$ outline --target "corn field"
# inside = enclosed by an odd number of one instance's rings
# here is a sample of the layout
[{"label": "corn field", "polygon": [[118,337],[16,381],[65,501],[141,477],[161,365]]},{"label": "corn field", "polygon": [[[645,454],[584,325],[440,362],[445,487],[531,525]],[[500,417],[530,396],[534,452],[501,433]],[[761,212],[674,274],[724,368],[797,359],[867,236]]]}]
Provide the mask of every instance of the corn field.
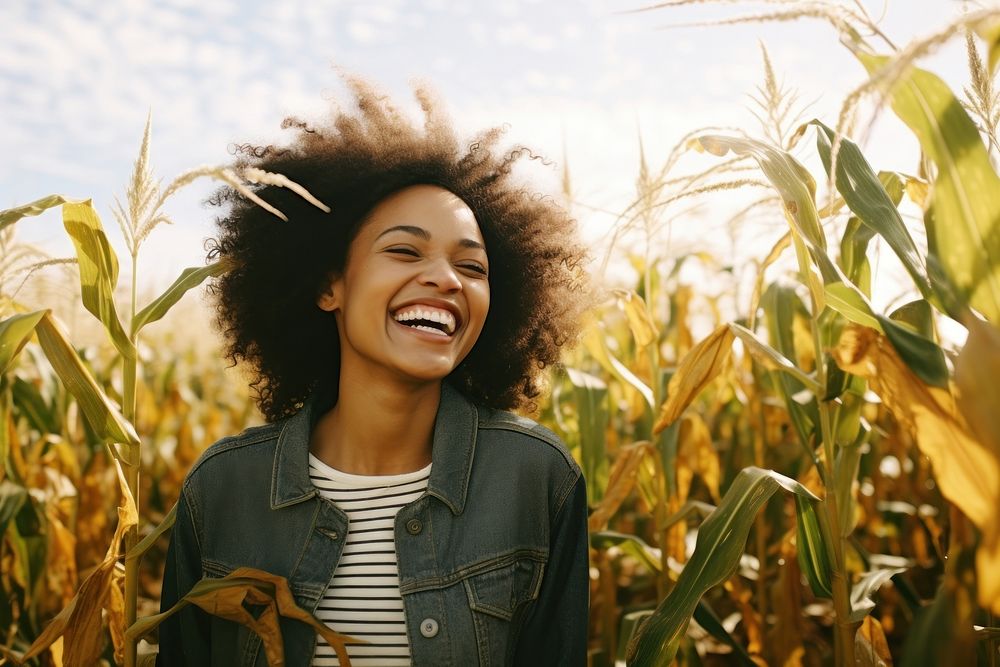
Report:
[{"label": "corn field", "polygon": [[[897,48],[865,14],[828,3],[784,3],[772,14],[731,20],[828,20],[871,77],[844,101],[839,118],[801,119],[794,95],[780,85],[764,48],[762,84],[753,96],[759,127],[728,133],[694,129],[666,156],[641,155],[633,202],[620,214],[608,256],[630,265],[634,280],[608,289],[589,317],[583,337],[549,376],[550,390],[534,416],[564,438],[588,481],[591,541],[590,663],[594,665],[990,665],[1000,664],[1000,302],[1000,91],[994,87],[1000,58],[1000,9],[974,10],[926,39]],[[131,255],[131,286],[119,284],[119,261],[91,201],[51,195],[0,215],[0,664],[65,665],[152,664],[165,548],[182,479],[203,448],[259,419],[241,376],[210,351],[155,325],[189,292],[226,270],[220,263],[185,270],[161,296],[139,304],[136,262],[149,231],[165,221],[168,197],[199,177],[217,178],[255,199],[253,183],[298,187],[277,174],[192,169],[160,189],[149,165],[151,126],[148,122],[132,178],[114,213]],[[732,226],[781,223],[768,252],[736,270],[707,253],[678,256],[662,240],[678,202],[711,199],[733,191],[752,193]],[[343,642],[293,603],[283,578],[244,568],[223,579],[200,582],[183,600],[251,625],[261,634],[270,664],[283,664],[278,614],[309,621],[335,648]],[[861,110],[867,100],[899,117],[922,152],[911,173],[878,170],[854,138],[865,133]],[[80,346],[61,322],[54,304],[21,298],[20,285],[53,268],[74,272],[81,304],[99,328],[105,344]],[[25,219],[58,206],[76,255],[52,260],[17,242],[13,232]],[[959,92],[919,65],[919,58],[953,38],[966,41],[971,82]],[[876,250],[899,264],[908,281],[889,313],[871,305]],[[714,293],[681,278],[691,262],[723,275],[729,287]],[[259,622],[244,611],[243,602],[271,605],[272,614]],[[811,174],[801,156],[816,156],[823,170]],[[702,153],[696,170],[682,170],[692,152]],[[683,0],[649,9],[666,14]]]}]

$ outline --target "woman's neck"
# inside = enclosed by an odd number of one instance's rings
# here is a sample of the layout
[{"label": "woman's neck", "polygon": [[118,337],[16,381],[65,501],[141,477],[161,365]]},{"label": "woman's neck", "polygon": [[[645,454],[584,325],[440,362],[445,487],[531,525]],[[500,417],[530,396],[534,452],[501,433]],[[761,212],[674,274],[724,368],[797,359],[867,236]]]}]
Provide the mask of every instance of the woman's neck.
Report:
[{"label": "woman's neck", "polygon": [[371,475],[397,474],[421,469],[430,463],[433,430],[441,393],[440,382],[425,384],[418,387],[374,382],[356,383],[344,382],[342,378],[337,404],[316,422],[310,441],[310,452],[335,469],[354,474]]}]

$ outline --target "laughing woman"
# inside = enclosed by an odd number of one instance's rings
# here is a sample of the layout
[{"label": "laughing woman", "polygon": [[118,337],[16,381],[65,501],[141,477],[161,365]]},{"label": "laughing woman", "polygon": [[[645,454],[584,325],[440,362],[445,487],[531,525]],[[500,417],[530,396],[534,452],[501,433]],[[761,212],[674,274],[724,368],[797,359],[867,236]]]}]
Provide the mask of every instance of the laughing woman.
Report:
[{"label": "laughing woman", "polygon": [[[575,224],[562,208],[524,188],[511,171],[527,150],[499,151],[500,130],[485,131],[467,146],[458,142],[447,118],[424,93],[418,94],[427,122],[417,129],[365,83],[352,82],[356,105],[315,126],[290,118],[294,140],[282,147],[243,146],[239,165],[286,175],[333,209],[326,215],[287,189],[263,185],[255,193],[288,215],[285,223],[228,190],[215,199],[226,208],[210,256],[234,267],[212,287],[231,361],[247,363],[266,424],[216,443],[197,461],[183,485],[163,583],[162,608],[167,610],[201,578],[223,576],[244,565],[286,576],[297,603],[335,630],[365,643],[348,645],[352,665],[585,665],[588,604],[587,502],[581,471],[556,435],[509,409],[530,407],[540,391],[540,371],[557,360],[561,346],[574,337],[587,290]],[[161,625],[159,665],[265,665],[260,639],[249,629],[188,606]],[[304,623],[282,618],[286,665],[338,665],[335,652]]]}]

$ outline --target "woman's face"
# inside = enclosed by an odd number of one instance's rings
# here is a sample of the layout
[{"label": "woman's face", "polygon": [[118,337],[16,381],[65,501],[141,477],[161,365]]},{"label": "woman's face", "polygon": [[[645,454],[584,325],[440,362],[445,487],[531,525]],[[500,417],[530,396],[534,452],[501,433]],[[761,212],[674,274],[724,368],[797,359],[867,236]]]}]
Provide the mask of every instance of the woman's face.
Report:
[{"label": "woman's face", "polygon": [[467,204],[446,189],[429,185],[416,185],[392,194],[373,209],[349,248],[345,270],[318,299],[319,307],[336,315],[341,351],[341,373],[359,373],[374,378],[372,374],[386,371],[409,380],[429,381],[442,380],[470,353],[483,328],[490,302],[488,254],[478,224]]}]

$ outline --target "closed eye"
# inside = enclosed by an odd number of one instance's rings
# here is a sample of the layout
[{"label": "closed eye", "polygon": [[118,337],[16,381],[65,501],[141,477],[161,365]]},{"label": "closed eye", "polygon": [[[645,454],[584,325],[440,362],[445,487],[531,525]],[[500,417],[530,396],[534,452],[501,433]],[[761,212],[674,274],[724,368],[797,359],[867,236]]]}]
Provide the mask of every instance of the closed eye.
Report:
[{"label": "closed eye", "polygon": [[488,274],[487,270],[483,267],[477,264],[459,264],[459,268],[473,272],[483,276],[487,276]]},{"label": "closed eye", "polygon": [[385,249],[385,252],[410,256],[414,257],[418,257],[419,255],[414,249],[406,247],[393,247]]}]

